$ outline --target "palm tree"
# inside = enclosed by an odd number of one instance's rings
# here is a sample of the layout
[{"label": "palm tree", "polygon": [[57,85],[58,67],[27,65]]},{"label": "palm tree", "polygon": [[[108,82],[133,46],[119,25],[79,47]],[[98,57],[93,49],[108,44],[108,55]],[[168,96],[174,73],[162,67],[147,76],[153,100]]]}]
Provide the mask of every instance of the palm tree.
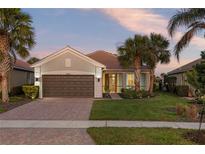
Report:
[{"label": "palm tree", "polygon": [[147,50],[144,51],[143,57],[142,57],[144,62],[149,66],[150,70],[150,84],[149,91],[151,95],[153,92],[154,78],[155,70],[156,66],[158,63],[165,64],[169,63],[171,54],[170,55],[170,51],[166,49],[169,47],[169,42],[165,37],[160,34],[151,33],[149,37],[149,44],[147,46]]},{"label": "palm tree", "polygon": [[26,61],[28,62],[26,63],[33,64],[39,61],[41,59],[34,57],[32,57],[28,59],[30,60]]},{"label": "palm tree", "polygon": [[179,54],[182,50],[185,47],[189,44],[194,35],[201,31],[205,29],[205,21],[204,23],[205,15],[205,9],[201,8],[193,9],[193,8],[191,9],[183,9],[177,12],[170,20],[168,26],[168,31],[170,36],[173,37],[178,28],[184,26],[186,29],[187,27],[187,32],[184,34],[176,45],[174,49],[175,55],[176,55],[178,60],[179,60]]},{"label": "palm tree", "polygon": [[30,55],[29,54],[29,50],[35,45],[34,34],[34,30],[31,24],[32,24],[32,20],[30,15],[26,13],[22,12],[22,10],[20,9],[0,9],[0,53],[1,57],[0,66],[1,79],[2,93],[2,102],[7,102],[9,101],[8,94],[8,82],[7,80],[8,76],[8,72],[12,69],[12,65],[15,61],[17,55],[20,57],[25,58]]},{"label": "palm tree", "polygon": [[117,50],[119,55],[119,60],[122,66],[127,67],[134,66],[135,70],[135,90],[138,92],[140,89],[140,78],[141,70],[142,60],[141,58],[143,53],[146,48],[146,44],[148,41],[148,37],[146,36],[139,35],[135,35],[134,38],[129,38],[120,46],[119,46]]}]

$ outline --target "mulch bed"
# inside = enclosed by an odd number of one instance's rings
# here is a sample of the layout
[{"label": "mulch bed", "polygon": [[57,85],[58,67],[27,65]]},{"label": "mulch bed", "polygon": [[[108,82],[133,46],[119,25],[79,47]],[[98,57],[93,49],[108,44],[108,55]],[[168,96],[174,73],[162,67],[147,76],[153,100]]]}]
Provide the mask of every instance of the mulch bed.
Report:
[{"label": "mulch bed", "polygon": [[205,130],[201,130],[200,132],[198,131],[190,131],[185,134],[184,135],[185,138],[198,144],[205,145]]},{"label": "mulch bed", "polygon": [[11,110],[19,106],[23,105],[27,103],[29,103],[33,100],[26,98],[20,101],[16,102],[14,102],[4,103],[0,102],[0,110],[1,108],[0,114],[7,111]]}]

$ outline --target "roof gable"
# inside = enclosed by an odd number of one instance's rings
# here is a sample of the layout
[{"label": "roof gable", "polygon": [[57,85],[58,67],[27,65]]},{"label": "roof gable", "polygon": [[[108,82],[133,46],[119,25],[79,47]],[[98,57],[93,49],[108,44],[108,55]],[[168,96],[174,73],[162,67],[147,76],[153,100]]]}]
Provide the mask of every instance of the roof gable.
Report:
[{"label": "roof gable", "polygon": [[105,65],[102,64],[88,57],[82,53],[78,51],[73,48],[69,47],[71,46],[66,46],[66,47],[54,53],[49,55],[41,60],[37,62],[32,65],[31,66],[31,67],[35,67],[40,66],[43,64],[48,62],[58,57],[59,56],[69,52],[70,53],[71,53],[84,60],[96,66],[100,67],[105,68]]}]

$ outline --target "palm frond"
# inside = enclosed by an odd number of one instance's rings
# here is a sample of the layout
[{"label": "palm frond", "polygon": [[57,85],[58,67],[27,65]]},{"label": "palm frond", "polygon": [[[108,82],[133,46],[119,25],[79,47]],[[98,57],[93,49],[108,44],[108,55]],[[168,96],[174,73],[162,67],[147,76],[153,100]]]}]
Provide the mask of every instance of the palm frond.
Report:
[{"label": "palm frond", "polygon": [[184,34],[180,40],[176,45],[174,49],[175,56],[176,56],[179,61],[179,55],[183,48],[185,48],[189,43],[192,39],[194,35],[198,33],[198,31],[202,30],[200,29],[205,29],[205,22],[194,22],[196,23],[192,23],[189,27],[189,30]]},{"label": "palm frond", "polygon": [[175,33],[178,27],[183,26],[189,26],[190,24],[199,20],[204,20],[205,16],[205,9],[200,9],[196,8],[198,9],[183,9],[177,12],[170,20],[168,24],[168,33],[172,38]]},{"label": "palm frond", "polygon": [[32,26],[32,19],[30,15],[24,12],[23,13],[21,9],[0,9],[0,32],[5,33],[9,36],[10,46],[10,54],[14,56],[12,57],[16,57],[15,53],[16,55],[17,53],[20,57],[25,58],[29,55],[29,49],[30,51],[35,44],[36,44],[35,39],[35,35],[34,30]]}]

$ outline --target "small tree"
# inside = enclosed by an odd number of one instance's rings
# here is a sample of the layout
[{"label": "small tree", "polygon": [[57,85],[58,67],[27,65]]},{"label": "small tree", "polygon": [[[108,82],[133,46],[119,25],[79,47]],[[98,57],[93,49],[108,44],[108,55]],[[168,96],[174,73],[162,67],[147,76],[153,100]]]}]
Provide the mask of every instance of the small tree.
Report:
[{"label": "small tree", "polygon": [[202,57],[201,63],[196,65],[197,79],[197,80],[199,84],[199,90],[200,98],[203,103],[203,105],[200,118],[199,131],[201,130],[201,127],[203,120],[204,111],[205,107],[204,103],[205,93],[205,50],[201,52],[201,59]]},{"label": "small tree", "polygon": [[40,59],[35,57],[31,57],[27,62],[27,63],[32,64],[33,64],[39,61]]},{"label": "small tree", "polygon": [[200,114],[199,127],[199,132],[201,129],[201,125],[202,125],[205,107],[204,98],[205,100],[205,51],[202,51],[201,54],[201,59],[202,57],[201,63],[196,65],[194,69],[191,71],[186,73],[188,83],[193,86],[196,90],[195,92],[197,97],[197,101],[199,101],[203,103],[202,109],[200,113],[202,114]]}]

